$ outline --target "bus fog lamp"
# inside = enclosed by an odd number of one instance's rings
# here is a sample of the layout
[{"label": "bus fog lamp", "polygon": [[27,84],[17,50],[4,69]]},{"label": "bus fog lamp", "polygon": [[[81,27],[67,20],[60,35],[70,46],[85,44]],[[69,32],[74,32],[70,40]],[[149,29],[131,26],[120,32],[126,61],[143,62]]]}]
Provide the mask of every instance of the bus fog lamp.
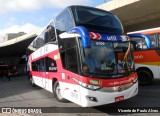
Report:
[{"label": "bus fog lamp", "polygon": [[88,100],[91,101],[98,102],[97,98],[95,97],[93,97],[87,96]]}]

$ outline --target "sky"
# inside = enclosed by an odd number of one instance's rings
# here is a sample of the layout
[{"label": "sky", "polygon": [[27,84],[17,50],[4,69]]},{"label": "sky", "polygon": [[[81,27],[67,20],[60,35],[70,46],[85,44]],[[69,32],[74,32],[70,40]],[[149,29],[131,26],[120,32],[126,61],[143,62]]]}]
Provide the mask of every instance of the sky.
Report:
[{"label": "sky", "polygon": [[0,0],[0,42],[2,42],[3,38],[6,33],[13,33],[24,32],[28,33],[40,28],[41,28],[47,25],[50,21],[51,20],[66,7],[70,5],[83,5],[90,6],[94,7],[110,0]]}]

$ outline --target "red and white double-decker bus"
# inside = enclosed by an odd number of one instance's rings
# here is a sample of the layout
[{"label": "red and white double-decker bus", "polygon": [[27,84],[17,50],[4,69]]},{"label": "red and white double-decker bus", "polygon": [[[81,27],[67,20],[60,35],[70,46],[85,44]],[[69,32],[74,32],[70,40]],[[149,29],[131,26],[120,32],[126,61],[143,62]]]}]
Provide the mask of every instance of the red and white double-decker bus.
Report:
[{"label": "red and white double-decker bus", "polygon": [[80,6],[70,6],[61,12],[58,16],[54,18],[44,30],[29,46],[27,51],[29,55],[28,56],[28,62],[30,69],[30,81],[32,85],[37,85],[51,92],[53,92],[57,100],[62,102],[68,100],[80,105],[84,107],[89,106],[96,106],[120,101],[135,96],[138,92],[138,88],[137,75],[135,71],[134,66],[133,57],[130,48],[130,43],[128,37],[122,35],[123,33],[123,29],[121,24],[117,17],[113,14],[109,12],[102,10],[90,7]]}]

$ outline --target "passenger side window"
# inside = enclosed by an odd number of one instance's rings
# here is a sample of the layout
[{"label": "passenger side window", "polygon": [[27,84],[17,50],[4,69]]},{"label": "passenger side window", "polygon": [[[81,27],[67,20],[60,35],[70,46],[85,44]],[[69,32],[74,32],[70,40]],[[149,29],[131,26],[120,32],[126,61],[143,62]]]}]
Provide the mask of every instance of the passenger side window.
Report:
[{"label": "passenger side window", "polygon": [[155,48],[158,47],[157,40],[157,34],[151,34],[153,35],[149,35],[149,36],[151,40],[151,48]]},{"label": "passenger side window", "polygon": [[40,59],[36,61],[32,62],[32,70],[34,71],[45,72],[46,71],[45,66],[45,59],[43,58],[41,59]]},{"label": "passenger side window", "polygon": [[45,59],[43,58],[39,60],[39,71],[41,72],[45,72],[46,71],[45,68]]},{"label": "passenger side window", "polygon": [[36,40],[34,40],[33,43],[33,48],[36,49],[37,48],[36,44]]},{"label": "passenger side window", "polygon": [[54,22],[51,22],[51,24],[47,26],[47,28],[45,34],[45,43],[51,42],[55,42],[56,40],[55,30],[54,26]]},{"label": "passenger side window", "polygon": [[73,27],[74,27],[72,18],[69,11],[67,10],[66,10],[60,14],[56,19],[56,29],[62,33],[63,32],[67,30],[72,28]]},{"label": "passenger side window", "polygon": [[144,38],[138,37],[130,37],[131,39],[132,49],[137,50],[143,50],[148,49],[147,45]]},{"label": "passenger side window", "polygon": [[78,73],[78,60],[76,47],[72,48],[71,48],[61,53],[61,56],[63,67],[64,68],[72,72],[77,73]]},{"label": "passenger side window", "polygon": [[34,40],[33,44],[33,48],[37,49],[41,47],[45,44],[45,39],[44,41],[45,37],[44,39],[45,30]]},{"label": "passenger side window", "polygon": [[51,58],[47,57],[45,58],[46,60],[46,71],[49,72],[57,72],[57,65],[55,60]]},{"label": "passenger side window", "polygon": [[76,46],[76,38],[66,38],[68,39],[59,40],[60,51],[64,51],[65,50]]},{"label": "passenger side window", "polygon": [[36,61],[35,61],[33,62],[32,63],[32,70],[34,71],[38,71],[38,66]]}]

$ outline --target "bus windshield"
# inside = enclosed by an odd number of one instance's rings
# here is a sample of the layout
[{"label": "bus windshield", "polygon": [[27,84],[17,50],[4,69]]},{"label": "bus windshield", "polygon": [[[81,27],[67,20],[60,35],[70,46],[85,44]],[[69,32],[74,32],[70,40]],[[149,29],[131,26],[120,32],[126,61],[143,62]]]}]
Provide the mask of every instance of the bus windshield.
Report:
[{"label": "bus windshield", "polygon": [[128,75],[134,70],[134,66],[133,59],[130,48],[130,42],[113,42],[99,41],[91,40],[91,48],[83,48],[84,56],[82,59],[83,61],[83,65],[82,70],[86,73],[84,74],[89,74],[90,76],[97,77],[119,77]]},{"label": "bus windshield", "polygon": [[121,24],[118,18],[113,14],[109,12],[98,9],[87,7],[74,7],[73,10],[73,12],[75,20],[76,26],[83,26],[92,31],[98,32],[102,31],[101,32],[112,34],[121,34],[123,33],[123,29]]}]

